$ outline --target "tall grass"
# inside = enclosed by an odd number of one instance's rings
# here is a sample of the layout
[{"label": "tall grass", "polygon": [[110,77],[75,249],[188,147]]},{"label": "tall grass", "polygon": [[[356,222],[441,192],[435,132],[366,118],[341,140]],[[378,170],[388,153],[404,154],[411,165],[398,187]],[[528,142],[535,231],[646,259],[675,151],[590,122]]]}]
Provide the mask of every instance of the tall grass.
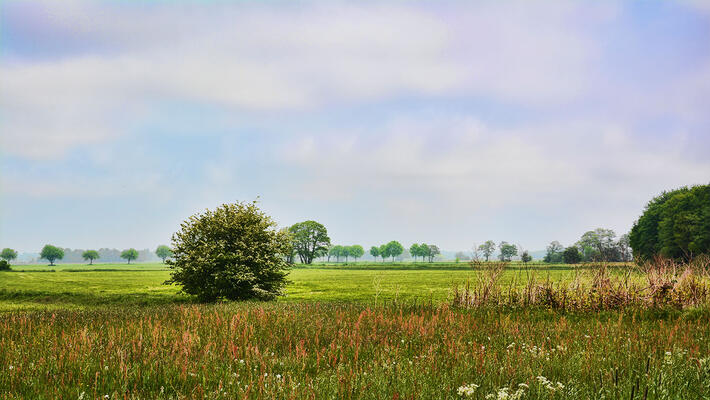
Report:
[{"label": "tall grass", "polygon": [[4,313],[0,319],[0,399],[290,399],[409,399],[514,398],[536,399],[553,398],[697,399],[710,397],[710,330],[708,310],[654,312],[632,310],[577,314],[535,309],[506,311],[498,309],[461,310],[444,303],[438,306],[389,305],[385,306],[314,304],[276,304],[176,305],[147,308],[114,308],[86,311]]},{"label": "tall grass", "polygon": [[591,311],[620,309],[629,307],[648,308],[684,308],[710,305],[710,258],[702,257],[686,263],[661,258],[641,264],[636,270],[613,268],[603,263],[593,264],[577,271],[571,280],[559,280],[541,279],[533,269],[525,269],[507,285],[501,285],[500,280],[507,263],[493,263],[476,265],[482,272],[473,281],[469,280],[462,286],[454,285],[452,292],[452,304],[457,307],[470,308],[497,306],[510,307],[528,307],[537,306],[561,310],[584,310]]}]

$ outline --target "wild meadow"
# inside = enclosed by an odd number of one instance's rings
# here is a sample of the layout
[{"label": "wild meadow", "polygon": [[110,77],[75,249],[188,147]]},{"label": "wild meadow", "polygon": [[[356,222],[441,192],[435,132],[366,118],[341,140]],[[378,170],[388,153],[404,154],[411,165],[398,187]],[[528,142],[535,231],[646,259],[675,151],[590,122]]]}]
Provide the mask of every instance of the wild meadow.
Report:
[{"label": "wild meadow", "polygon": [[[166,273],[158,264],[80,272],[71,267],[43,273],[38,266],[0,276],[0,301],[4,306],[0,321],[0,399],[318,399],[341,398],[366,399],[601,399],[710,399],[710,320],[704,272],[669,264],[646,270],[617,266],[522,268],[493,264],[482,266],[401,267],[393,270],[323,266],[291,270],[289,295],[276,302],[241,302],[201,305],[179,295],[174,287],[161,285]],[[428,287],[436,294],[413,295]],[[570,300],[564,308],[559,301],[563,295]],[[352,292],[351,297],[339,297],[336,292]],[[695,292],[688,291],[689,282],[696,282]],[[57,290],[59,280],[67,285]]]},{"label": "wild meadow", "polygon": [[86,311],[45,311],[4,314],[0,324],[0,398],[81,399],[195,398],[296,399],[358,398],[363,399],[558,398],[697,399],[710,397],[710,330],[708,310],[650,312],[635,310],[594,313],[563,313],[542,309],[503,310],[492,308],[466,310],[448,306],[366,305],[323,303],[275,304],[244,303],[240,304],[111,308]]}]

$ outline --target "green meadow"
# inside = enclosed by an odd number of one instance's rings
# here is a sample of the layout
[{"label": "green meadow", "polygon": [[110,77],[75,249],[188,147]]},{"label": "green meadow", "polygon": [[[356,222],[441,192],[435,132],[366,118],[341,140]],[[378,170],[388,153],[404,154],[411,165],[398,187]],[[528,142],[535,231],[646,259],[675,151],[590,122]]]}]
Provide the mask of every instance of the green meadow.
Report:
[{"label": "green meadow", "polygon": [[[16,266],[13,272],[0,274],[0,310],[20,310],[68,308],[72,309],[112,305],[150,305],[189,302],[188,298],[180,294],[177,287],[162,284],[170,277],[170,271],[165,265],[156,263],[140,264],[75,264]],[[317,265],[305,268],[293,268],[290,272],[286,294],[278,302],[345,302],[372,303],[392,301],[427,303],[439,303],[447,300],[454,285],[462,285],[468,280],[476,279],[480,272],[473,269],[466,263],[440,263],[432,265],[425,263],[361,263],[345,265],[341,264]],[[532,273],[538,279],[565,280],[585,271],[569,265],[521,267],[506,269],[501,284],[523,284]]]}]

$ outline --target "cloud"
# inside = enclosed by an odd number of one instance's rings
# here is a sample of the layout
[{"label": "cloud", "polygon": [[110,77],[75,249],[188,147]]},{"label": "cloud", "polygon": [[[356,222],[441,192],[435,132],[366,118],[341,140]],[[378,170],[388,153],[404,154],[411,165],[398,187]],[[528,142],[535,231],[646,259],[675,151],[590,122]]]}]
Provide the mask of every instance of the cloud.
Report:
[{"label": "cloud", "polygon": [[[710,174],[707,160],[710,92],[710,59],[704,49],[710,30],[701,3],[631,5],[623,2],[423,2],[176,3],[72,2],[4,2],[0,14],[4,49],[0,57],[0,109],[4,190],[20,207],[25,200],[117,198],[117,204],[135,194],[165,204],[175,201],[187,212],[225,201],[263,196],[283,224],[303,218],[322,218],[342,240],[384,239],[397,233],[403,241],[431,238],[464,248],[468,241],[516,233],[532,242],[576,237],[580,230],[602,225],[625,231],[650,196],[679,185],[705,182]],[[136,201],[135,217],[148,221]],[[165,213],[179,220],[177,209],[165,207]]]},{"label": "cloud", "polygon": [[[163,117],[153,111],[166,102],[185,101],[238,111],[254,112],[311,111],[336,105],[381,101],[404,96],[482,96],[534,106],[571,101],[589,89],[588,70],[598,50],[589,36],[569,21],[581,13],[580,7],[534,7],[518,2],[500,6],[453,4],[438,9],[433,5],[322,4],[306,3],[300,6],[195,4],[137,6],[73,2],[67,6],[48,2],[4,6],[11,51],[0,60],[0,65],[5,151],[31,158],[61,157],[66,151],[82,143],[104,142],[120,135],[130,135],[146,120]],[[610,16],[597,12],[602,20]]]}]

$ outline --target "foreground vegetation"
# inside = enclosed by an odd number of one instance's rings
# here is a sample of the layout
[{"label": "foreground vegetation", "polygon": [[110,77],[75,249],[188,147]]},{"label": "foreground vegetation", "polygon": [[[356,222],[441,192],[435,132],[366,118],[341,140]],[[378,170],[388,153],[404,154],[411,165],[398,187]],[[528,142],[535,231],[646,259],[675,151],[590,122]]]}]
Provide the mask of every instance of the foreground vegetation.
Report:
[{"label": "foreground vegetation", "polygon": [[339,398],[381,399],[386,398],[512,398],[566,398],[697,399],[710,397],[710,316],[706,310],[664,312],[634,311],[565,314],[538,309],[512,311],[491,309],[462,310],[449,307],[446,303],[434,307],[397,305],[377,306],[328,303],[277,304],[235,303],[224,305],[177,305],[142,308],[130,307],[76,311],[6,313],[0,323],[0,399],[105,398],[255,398],[314,399]]}]

